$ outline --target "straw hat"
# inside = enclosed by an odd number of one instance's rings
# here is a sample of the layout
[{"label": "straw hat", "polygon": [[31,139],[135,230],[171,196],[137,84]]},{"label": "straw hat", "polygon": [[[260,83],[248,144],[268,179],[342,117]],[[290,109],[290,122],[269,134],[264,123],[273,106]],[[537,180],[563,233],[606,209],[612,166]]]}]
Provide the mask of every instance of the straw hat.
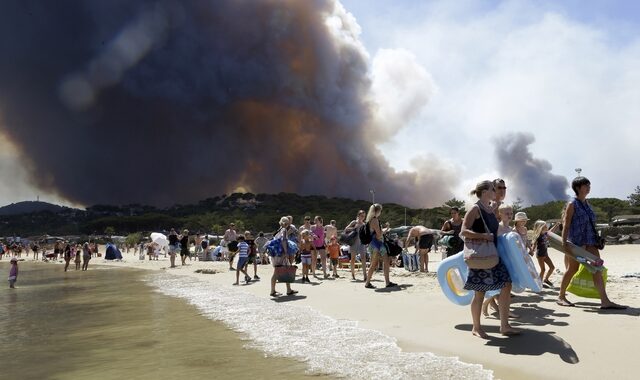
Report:
[{"label": "straw hat", "polygon": [[515,215],[514,220],[515,222],[522,221],[527,221],[529,220],[525,212],[517,212]]}]

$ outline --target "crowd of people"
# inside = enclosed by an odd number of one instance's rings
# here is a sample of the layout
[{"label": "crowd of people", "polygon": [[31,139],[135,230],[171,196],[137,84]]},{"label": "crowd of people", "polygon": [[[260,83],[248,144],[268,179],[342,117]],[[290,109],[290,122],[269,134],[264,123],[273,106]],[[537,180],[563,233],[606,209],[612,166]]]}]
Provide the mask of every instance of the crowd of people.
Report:
[{"label": "crowd of people", "polygon": [[[563,245],[566,252],[570,250],[570,242],[599,257],[598,236],[594,227],[595,215],[586,198],[590,190],[590,180],[579,176],[571,184],[576,197],[565,206],[561,222],[551,227],[547,222],[539,220],[533,223],[532,239],[526,226],[529,221],[525,212],[514,213],[513,207],[504,203],[507,188],[503,179],[481,181],[471,193],[479,200],[463,215],[456,207],[450,208],[450,216],[438,231],[420,225],[410,228],[405,236],[393,242],[389,234],[389,225],[381,223],[383,207],[379,203],[372,204],[367,212],[360,209],[344,229],[338,229],[335,219],[325,225],[322,216],[305,216],[300,227],[293,225],[293,216],[282,216],[279,221],[279,228],[269,237],[261,231],[254,237],[251,231],[238,232],[234,223],[230,223],[218,245],[207,235],[198,233],[193,240],[186,229],[179,233],[172,228],[167,236],[167,244],[151,241],[139,244],[137,248],[141,259],[158,260],[159,255],[169,256],[171,268],[176,267],[175,258],[179,253],[182,265],[195,257],[229,262],[229,270],[235,272],[235,285],[239,285],[241,273],[245,283],[260,280],[257,264],[270,264],[274,266],[271,282],[270,297],[280,297],[275,285],[280,281],[285,283],[287,296],[299,293],[290,287],[295,276],[286,277],[294,265],[301,264],[300,283],[312,283],[310,277],[317,279],[339,278],[338,267],[341,263],[349,266],[352,281],[360,281],[357,271],[361,270],[361,280],[367,289],[375,289],[372,279],[381,268],[386,288],[399,286],[390,279],[390,269],[397,261],[392,244],[407,247],[414,244],[421,272],[428,272],[429,253],[439,240],[445,242],[447,257],[460,252],[467,241],[485,241],[497,245],[498,236],[514,232],[521,237],[529,254],[536,257],[540,269],[539,276],[545,287],[554,287],[550,277],[556,267],[547,252],[549,231],[561,231]],[[506,336],[519,335],[519,331],[511,327],[509,318],[519,317],[510,311],[512,282],[509,270],[499,259],[496,265],[488,269],[469,269],[464,289],[475,292],[471,304],[472,334],[485,339],[489,337],[481,326],[481,315],[488,315],[489,306],[496,310],[500,319],[500,333]],[[33,243],[30,247],[36,261],[41,251],[43,260],[65,260],[64,271],[68,270],[72,259],[76,265],[76,270],[87,270],[90,259],[97,254],[97,243],[74,244],[60,241],[55,243],[50,252]],[[580,263],[566,254],[565,269],[559,289],[557,305],[570,307],[575,305],[566,298],[566,290]],[[11,255],[10,288],[17,282],[18,264],[24,250],[29,256],[29,250],[15,242],[12,246],[0,245],[0,260],[3,255]],[[626,308],[609,300],[601,271],[596,271],[592,276],[604,310]],[[487,291],[499,291],[498,295],[484,300]],[[253,265],[253,277],[248,273]]]}]

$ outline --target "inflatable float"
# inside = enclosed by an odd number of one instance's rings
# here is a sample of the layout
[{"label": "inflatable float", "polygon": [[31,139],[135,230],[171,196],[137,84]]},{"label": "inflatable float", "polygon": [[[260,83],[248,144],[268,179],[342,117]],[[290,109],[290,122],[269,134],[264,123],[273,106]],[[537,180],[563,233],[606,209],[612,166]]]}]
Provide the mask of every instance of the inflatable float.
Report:
[{"label": "inflatable float", "polygon": [[[515,232],[510,232],[498,237],[498,252],[501,260],[506,266],[512,280],[512,291],[516,293],[522,292],[527,288],[537,293],[542,290],[542,282],[531,257],[528,253],[526,246],[519,234]],[[490,297],[500,294],[499,290],[486,292],[486,297]]]},{"label": "inflatable float", "polygon": [[583,264],[592,271],[602,270],[604,262],[601,258],[570,242],[568,242],[570,250],[567,253],[562,243],[562,238],[556,234],[549,231],[547,234],[549,241],[549,245],[553,248],[573,258],[577,261]]},{"label": "inflatable float", "polygon": [[469,305],[473,298],[475,292],[464,289],[464,285],[467,279],[468,268],[464,260],[463,253],[462,251],[443,260],[438,267],[437,274],[438,281],[445,296],[453,303],[462,306]]},{"label": "inflatable float", "polygon": [[[498,237],[498,251],[501,260],[507,268],[512,279],[512,291],[521,292],[528,288],[537,293],[542,290],[542,283],[533,263],[520,236],[515,231]],[[464,261],[463,251],[442,261],[437,271],[438,281],[445,296],[453,303],[462,306],[469,305],[472,301],[474,292],[463,289],[467,278],[468,267]],[[491,297],[499,294],[500,290],[485,292],[485,297]]]}]

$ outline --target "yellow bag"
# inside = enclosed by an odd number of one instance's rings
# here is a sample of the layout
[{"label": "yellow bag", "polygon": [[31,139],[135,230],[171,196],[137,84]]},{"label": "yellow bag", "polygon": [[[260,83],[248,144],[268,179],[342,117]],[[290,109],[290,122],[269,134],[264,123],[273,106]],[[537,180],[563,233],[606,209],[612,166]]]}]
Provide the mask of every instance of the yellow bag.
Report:
[{"label": "yellow bag", "polygon": [[[567,291],[581,297],[599,299],[600,295],[593,281],[593,275],[585,265],[581,264],[578,272],[573,277],[567,289]],[[606,285],[607,278],[607,269],[604,267],[602,271],[603,275],[603,280]]]}]

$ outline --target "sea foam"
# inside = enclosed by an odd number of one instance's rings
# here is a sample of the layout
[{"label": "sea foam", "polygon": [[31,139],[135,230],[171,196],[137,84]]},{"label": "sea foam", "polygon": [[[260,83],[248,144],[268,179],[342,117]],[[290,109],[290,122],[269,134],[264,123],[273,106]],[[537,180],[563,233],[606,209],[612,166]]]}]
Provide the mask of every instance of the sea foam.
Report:
[{"label": "sea foam", "polygon": [[223,322],[231,329],[241,333],[248,339],[250,347],[264,351],[269,355],[292,358],[305,362],[310,373],[324,374],[355,379],[493,379],[492,371],[483,369],[481,365],[464,363],[453,357],[440,357],[428,352],[417,353],[403,352],[393,338],[374,330],[361,328],[353,321],[339,320],[323,315],[311,308],[276,302],[265,297],[259,297],[236,288],[221,286],[198,280],[192,281],[185,287],[184,278],[165,274],[154,274],[149,276],[149,282],[163,294],[183,299],[196,307],[207,318]]}]

